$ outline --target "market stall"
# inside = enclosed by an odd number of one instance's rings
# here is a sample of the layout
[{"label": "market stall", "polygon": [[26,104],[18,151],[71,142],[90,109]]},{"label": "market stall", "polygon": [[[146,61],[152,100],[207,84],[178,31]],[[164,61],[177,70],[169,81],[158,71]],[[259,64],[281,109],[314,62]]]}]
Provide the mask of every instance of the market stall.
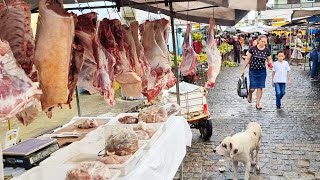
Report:
[{"label": "market stall", "polygon": [[[136,52],[135,50],[121,46],[123,41],[130,46],[141,46],[138,35],[138,24],[130,24],[130,28],[136,28],[132,34],[128,33],[125,39],[117,33],[121,24],[120,20],[111,20],[107,18],[97,23],[97,15],[93,12],[78,16],[78,24],[74,24],[72,15],[64,12],[52,18],[49,12],[51,7],[46,5],[46,1],[30,0],[31,11],[40,13],[42,19],[39,24],[36,43],[31,45],[36,46],[35,63],[39,72],[40,85],[42,92],[30,82],[35,78],[29,66],[23,70],[28,74],[24,74],[18,66],[14,68],[19,70],[19,78],[24,79],[26,90],[34,92],[28,94],[30,96],[24,110],[36,109],[36,100],[41,100],[42,110],[46,112],[48,117],[52,117],[52,109],[63,104],[70,104],[74,92],[77,86],[78,74],[82,68],[75,62],[90,60],[88,64],[96,63],[98,72],[98,89],[110,105],[114,104],[113,83],[115,79],[125,91],[127,95],[141,96],[141,73],[137,64],[131,67],[135,74],[126,66],[118,72],[112,72],[120,69],[108,69],[112,63],[118,63],[117,61],[112,62],[113,58],[125,57],[128,51]],[[130,153],[144,152],[145,154],[136,159],[137,167],[122,178],[139,179],[147,175],[155,179],[172,178],[181,163],[186,152],[186,145],[191,146],[191,134],[189,126],[184,118],[169,115],[170,110],[164,111],[158,106],[155,112],[159,113],[168,112],[169,118],[164,118],[162,125],[164,130],[148,149],[135,139],[135,150]],[[111,8],[119,11],[121,7],[126,6],[152,12],[170,15],[174,60],[176,68],[177,66],[174,23],[174,18],[184,19],[188,21],[208,23],[210,18],[214,17],[216,24],[225,25],[234,25],[251,10],[264,10],[266,2],[245,0],[241,3],[249,5],[235,10],[238,1],[231,0],[220,3],[216,1],[136,1],[123,0],[125,1],[115,1],[114,5],[101,7],[87,6],[91,10],[97,8]],[[78,150],[82,147],[89,147],[86,152],[94,152],[101,149],[106,145],[104,141],[95,141],[96,135],[104,135],[105,129],[100,127],[106,127],[96,121],[93,126],[98,128],[79,138],[79,134],[59,133],[56,138],[69,137],[77,137],[79,141],[73,142],[69,145],[57,151],[57,141],[42,142],[44,139],[30,139],[30,143],[41,141],[42,145],[27,151],[23,151],[22,155],[28,156],[29,166],[38,165],[31,159],[36,157],[37,163],[44,162],[39,166],[24,173],[19,177],[24,180],[28,176],[38,179],[37,173],[44,173],[40,170],[49,159],[59,159],[59,154],[63,154],[65,158],[70,158],[67,153],[62,152],[74,149]],[[166,19],[162,19],[140,24],[145,27],[142,37],[151,37],[154,44],[148,43],[146,38],[142,38],[142,46],[148,46],[162,48],[163,63],[167,61],[166,54],[167,50],[164,43],[167,39],[167,31],[169,23]],[[177,102],[180,105],[179,83],[171,83],[175,81],[179,82],[178,67],[175,74],[177,81],[173,79],[170,67],[164,74],[166,86],[161,85],[160,91],[165,87],[169,88],[176,84]],[[29,124],[37,113],[33,113],[30,117],[15,111],[0,120],[7,120],[15,116],[24,124]],[[7,157],[4,163],[16,165],[17,161],[13,162],[8,161],[8,157],[19,151],[23,143],[3,151]],[[4,15],[13,12],[9,9],[17,4],[4,4],[1,8],[6,11]],[[4,42],[1,47],[5,47],[5,51],[12,60],[13,57],[9,45]],[[120,77],[121,73],[129,73],[135,81],[127,82],[126,76]],[[91,120],[84,120],[82,127],[92,128]],[[159,95],[160,90],[156,95],[145,92],[149,100],[155,98]],[[62,11],[63,7],[62,3],[47,1],[53,4]],[[118,43],[110,45],[104,41],[109,38]],[[66,1],[63,3],[88,3],[88,1]],[[210,34],[213,38],[214,23],[210,23]],[[165,34],[153,32],[165,27]],[[68,173],[62,167],[58,167],[58,173]],[[145,50],[145,54],[150,60],[153,56]],[[56,82],[55,88],[61,89],[52,89],[50,82]],[[111,123],[105,125],[110,128],[118,127]],[[88,36],[97,41],[86,41]],[[110,173],[116,176],[116,171],[111,170]],[[155,39],[154,35],[160,35],[160,39]],[[48,154],[44,153],[53,153],[47,160]],[[152,114],[151,119],[159,116]],[[107,171],[107,165],[101,165]],[[74,33],[78,39],[73,40]],[[143,115],[150,113],[150,111],[145,111]],[[50,56],[53,51],[56,57]],[[159,29],[155,29],[152,27],[157,25]],[[120,49],[114,51],[115,46]],[[89,23],[90,27],[84,27]],[[53,61],[57,64],[49,64]],[[137,89],[131,88],[136,85]],[[25,32],[30,33],[30,29]],[[168,147],[168,143],[173,145]],[[69,170],[75,167],[69,167]],[[109,156],[107,152],[104,153]]]}]

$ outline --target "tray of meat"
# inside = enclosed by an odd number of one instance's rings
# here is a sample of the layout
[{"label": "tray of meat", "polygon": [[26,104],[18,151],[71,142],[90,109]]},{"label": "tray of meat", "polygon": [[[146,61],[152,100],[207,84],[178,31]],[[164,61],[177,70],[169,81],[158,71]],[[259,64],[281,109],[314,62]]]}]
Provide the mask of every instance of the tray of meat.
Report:
[{"label": "tray of meat", "polygon": [[[143,121],[139,119],[138,120],[139,113],[121,113],[119,114],[111,120],[109,124],[106,125],[114,124],[118,124],[133,125],[137,125],[139,121]],[[165,130],[165,122],[145,122],[148,124],[153,124],[158,126],[163,125],[164,125],[163,127]]]},{"label": "tray of meat", "polygon": [[60,147],[62,147],[69,144],[74,142],[79,141],[89,134],[93,131],[97,129],[99,126],[107,124],[111,119],[112,118],[104,117],[73,117],[70,122],[60,128],[56,129],[53,133],[54,134],[46,134],[42,136],[56,138],[58,141]]},{"label": "tray of meat", "polygon": [[[77,174],[78,176],[87,175],[93,178],[101,176],[107,177],[109,177],[104,179],[115,180],[119,177],[120,173],[120,170],[112,169],[107,168],[104,164],[97,161],[93,162],[90,162],[85,164],[82,164],[86,170],[87,171],[81,171],[81,174],[73,173],[71,172],[76,172],[76,168],[80,169],[79,168],[80,165],[72,164],[61,164],[53,166],[50,165],[46,166],[38,166],[33,168],[28,171],[17,177],[13,178],[13,180],[34,180],[38,179],[47,180],[71,180],[71,176],[72,177],[76,178]],[[97,169],[91,175],[89,169],[93,168]],[[78,178],[79,179],[82,177]]]},{"label": "tray of meat", "polygon": [[110,131],[111,128],[117,127],[128,128],[132,130],[136,133],[137,136],[139,141],[147,143],[146,147],[145,149],[147,150],[151,148],[151,147],[154,143],[162,134],[165,130],[164,125],[163,123],[147,123],[140,121],[136,124],[118,124],[114,125],[108,124],[103,127],[105,127],[105,131]]},{"label": "tray of meat", "polygon": [[143,155],[144,150],[147,144],[143,142],[139,142],[139,149],[132,154],[129,154],[121,156],[116,154],[113,152],[111,153],[107,151],[106,154],[104,151],[99,154],[101,156],[98,156],[98,154],[92,154],[84,153],[76,154],[65,161],[64,164],[76,164],[81,162],[90,161],[99,161],[105,164],[110,170],[115,169],[120,171],[120,176],[124,176],[126,175],[133,170],[136,165]]}]

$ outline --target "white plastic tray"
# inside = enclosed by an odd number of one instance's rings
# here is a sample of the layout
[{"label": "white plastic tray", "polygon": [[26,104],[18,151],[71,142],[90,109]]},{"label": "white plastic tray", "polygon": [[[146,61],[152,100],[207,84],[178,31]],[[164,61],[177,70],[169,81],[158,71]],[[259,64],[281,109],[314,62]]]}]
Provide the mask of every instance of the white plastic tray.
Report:
[{"label": "white plastic tray", "polygon": [[[112,118],[112,119],[109,124],[123,124],[119,122],[118,119],[123,117],[128,116],[138,117],[138,114],[140,113],[121,113],[116,116],[117,117]],[[160,125],[164,125],[163,129],[164,128],[165,130],[165,126],[166,122],[170,119],[168,117],[167,121],[159,123],[146,123],[149,124]]]},{"label": "white plastic tray", "polygon": [[69,122],[61,127],[58,128],[54,130],[54,132],[59,131],[59,130],[64,128],[65,127],[70,126],[68,125],[72,124],[77,121],[89,119],[90,118],[90,119],[101,120],[105,120],[107,125],[107,123],[109,123],[112,118],[112,117],[73,117]]},{"label": "white plastic tray", "polygon": [[[147,123],[147,127],[149,127],[157,130],[155,131],[154,135],[149,139],[145,140],[138,140],[141,142],[145,142],[147,144],[145,148],[147,150],[151,148],[151,147],[156,141],[163,133],[165,131],[164,124],[162,123]],[[138,126],[138,124],[124,124],[118,123],[120,124],[116,124],[116,126],[120,126],[125,128],[127,127],[134,128]],[[105,131],[108,131],[112,128],[109,126],[113,126],[115,125],[108,124],[103,126],[104,128],[105,126]]]},{"label": "white plastic tray", "polygon": [[[59,164],[61,165],[53,166],[38,166],[33,168],[28,171],[17,177],[13,178],[13,180],[65,180],[67,172],[72,169],[76,165],[66,164]],[[120,173],[120,171],[119,170],[111,169],[110,170],[112,177],[110,180],[115,180],[119,177]]]},{"label": "white plastic tray", "polygon": [[[144,153],[144,150],[147,144],[142,142],[139,143],[139,148],[125,163],[121,164],[107,164],[107,167],[111,169],[115,169],[120,171],[120,176],[124,176],[128,174],[131,170],[133,170],[135,166],[142,157]],[[98,158],[97,154],[93,154],[79,153],[81,154],[76,154],[65,161],[64,164],[75,164],[84,161],[92,161],[97,159]]]}]

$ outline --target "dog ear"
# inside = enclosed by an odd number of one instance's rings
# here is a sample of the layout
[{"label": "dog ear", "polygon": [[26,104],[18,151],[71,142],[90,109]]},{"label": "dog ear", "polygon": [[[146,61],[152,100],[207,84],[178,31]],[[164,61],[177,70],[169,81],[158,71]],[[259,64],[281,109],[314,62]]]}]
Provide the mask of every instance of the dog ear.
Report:
[{"label": "dog ear", "polygon": [[231,150],[233,146],[231,142],[230,144],[230,148]]},{"label": "dog ear", "polygon": [[236,154],[238,151],[238,149],[234,149],[233,152],[233,154]]}]

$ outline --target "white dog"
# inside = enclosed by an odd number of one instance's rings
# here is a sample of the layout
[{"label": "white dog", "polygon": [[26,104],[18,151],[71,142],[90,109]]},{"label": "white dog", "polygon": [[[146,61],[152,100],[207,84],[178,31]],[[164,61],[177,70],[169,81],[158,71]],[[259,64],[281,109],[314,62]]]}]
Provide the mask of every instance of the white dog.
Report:
[{"label": "white dog", "polygon": [[[226,157],[230,157],[233,162],[233,180],[238,180],[238,161],[243,162],[245,167],[245,180],[249,180],[250,164],[250,153],[251,155],[251,165],[255,165],[258,172],[260,169],[258,158],[258,153],[261,144],[262,130],[259,124],[255,122],[250,122],[247,126],[246,131],[238,133],[230,137],[230,135],[224,139],[219,146],[215,148],[214,152],[216,152],[220,155],[222,155]],[[256,158],[254,161],[254,149],[256,152]]]}]

